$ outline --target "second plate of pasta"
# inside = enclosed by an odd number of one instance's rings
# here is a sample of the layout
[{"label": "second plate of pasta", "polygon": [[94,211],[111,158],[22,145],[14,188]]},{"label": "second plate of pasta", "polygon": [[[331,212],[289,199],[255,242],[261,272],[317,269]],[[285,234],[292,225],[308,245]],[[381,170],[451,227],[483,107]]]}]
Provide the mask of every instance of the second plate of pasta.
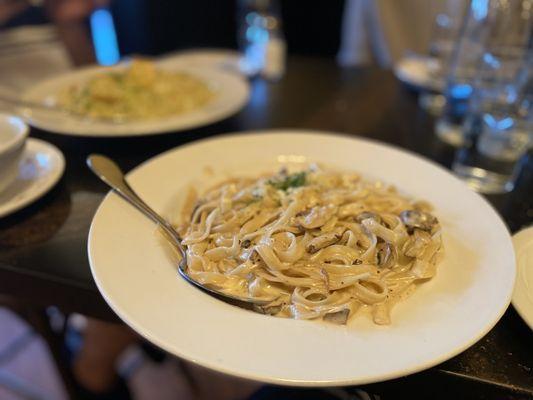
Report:
[{"label": "second plate of pasta", "polygon": [[200,127],[226,118],[239,111],[248,102],[249,88],[247,81],[236,74],[211,67],[195,67],[179,62],[168,65],[161,60],[150,61],[141,59],[134,59],[133,61],[109,67],[95,66],[79,69],[38,83],[23,94],[23,98],[32,102],[48,104],[57,107],[66,112],[53,112],[35,109],[29,119],[30,124],[39,128],[60,134],[95,137],[151,135]]},{"label": "second plate of pasta", "polygon": [[99,289],[113,310],[138,333],[170,353],[217,371],[249,379],[285,385],[314,386],[362,384],[398,377],[436,365],[471,346],[494,326],[510,302],[515,273],[513,249],[505,225],[486,201],[441,167],[412,154],[382,144],[325,133],[294,131],[267,131],[209,139],[171,150],[145,163],[127,175],[130,183],[152,207],[173,221],[182,236],[188,255],[188,273],[193,279],[234,295],[252,297],[264,301],[256,312],[232,306],[202,292],[177,275],[177,261],[154,225],[112,192],[99,207],[91,227],[88,250],[92,272]]}]

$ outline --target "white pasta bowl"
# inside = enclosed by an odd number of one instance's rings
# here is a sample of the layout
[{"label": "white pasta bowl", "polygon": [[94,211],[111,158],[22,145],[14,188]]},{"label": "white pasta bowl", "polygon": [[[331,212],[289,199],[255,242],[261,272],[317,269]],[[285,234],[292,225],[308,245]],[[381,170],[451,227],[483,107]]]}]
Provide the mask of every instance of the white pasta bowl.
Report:
[{"label": "white pasta bowl", "polygon": [[514,253],[508,231],[500,218],[485,200],[444,169],[416,155],[376,142],[322,133],[298,131],[263,131],[209,139],[171,150],[144,163],[128,175],[129,182],[154,209],[173,219],[178,213],[190,183],[200,188],[234,175],[251,175],[278,169],[282,164],[320,162],[334,168],[357,171],[367,178],[394,184],[401,191],[413,197],[430,201],[442,226],[445,256],[432,280],[419,286],[415,292],[393,309],[391,326],[377,326],[366,313],[357,314],[344,326],[317,320],[305,321],[279,318],[262,315],[226,304],[200,291],[180,278],[173,260],[152,223],[112,192],[103,201],[95,216],[90,230],[88,250],[93,276],[103,296],[118,316],[140,334],[165,350],[187,360],[224,373],[254,380],[284,385],[321,386],[362,384],[398,377],[425,369],[451,358],[476,342],[494,326],[509,305],[515,277]]}]

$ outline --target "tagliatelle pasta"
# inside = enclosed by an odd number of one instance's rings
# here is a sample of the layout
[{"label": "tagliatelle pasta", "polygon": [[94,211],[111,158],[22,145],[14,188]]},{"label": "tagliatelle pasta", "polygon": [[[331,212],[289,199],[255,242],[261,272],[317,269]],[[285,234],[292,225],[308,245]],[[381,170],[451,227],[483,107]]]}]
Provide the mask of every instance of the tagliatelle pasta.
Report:
[{"label": "tagliatelle pasta", "polygon": [[371,307],[374,323],[390,324],[391,307],[417,284],[433,277],[442,252],[441,229],[428,204],[402,195],[394,187],[378,182],[370,182],[353,173],[343,173],[312,166],[307,170],[291,174],[285,170],[273,175],[255,178],[235,178],[220,184],[204,193],[200,198],[190,196],[184,208],[184,220],[179,228],[187,254],[187,273],[195,280],[228,294],[264,300],[268,303],[261,310],[272,315],[302,319],[322,318],[342,324],[362,306]]}]

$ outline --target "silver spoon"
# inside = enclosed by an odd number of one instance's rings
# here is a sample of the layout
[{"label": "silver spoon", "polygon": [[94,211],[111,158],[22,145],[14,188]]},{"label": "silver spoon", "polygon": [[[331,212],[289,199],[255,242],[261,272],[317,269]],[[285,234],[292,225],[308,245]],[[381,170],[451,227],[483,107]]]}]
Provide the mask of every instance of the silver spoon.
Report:
[{"label": "silver spoon", "polygon": [[186,262],[187,256],[179,235],[169,222],[157,213],[142,200],[130,186],[127,182],[123,173],[116,163],[107,157],[97,154],[90,154],[87,159],[87,165],[101,180],[111,187],[114,191],[161,227],[166,234],[165,236],[169,242],[180,254],[181,260],[178,266],[178,272],[185,280],[206,292],[222,300],[234,305],[249,309],[262,312],[261,306],[265,305],[272,300],[260,300],[229,295],[211,288],[207,287],[191,278],[186,272],[187,266]]}]

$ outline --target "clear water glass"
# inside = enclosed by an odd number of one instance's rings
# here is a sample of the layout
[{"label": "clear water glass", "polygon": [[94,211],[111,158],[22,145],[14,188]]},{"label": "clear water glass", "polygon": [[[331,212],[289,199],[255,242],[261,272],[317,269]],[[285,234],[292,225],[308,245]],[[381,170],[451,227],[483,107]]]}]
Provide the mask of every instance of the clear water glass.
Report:
[{"label": "clear water glass", "polygon": [[437,12],[432,29],[430,41],[429,55],[439,61],[439,67],[432,71],[438,77],[443,77],[446,72],[447,62],[451,55],[456,40],[458,36],[459,32],[469,0],[433,0],[433,4],[442,8]]},{"label": "clear water glass", "polygon": [[529,133],[523,130],[493,130],[486,125],[481,135],[473,141],[457,150],[452,168],[455,174],[464,181],[473,189],[481,193],[491,194],[504,193],[512,190],[521,168],[521,157],[525,155],[531,144],[531,125]]},{"label": "clear water glass", "polygon": [[505,71],[509,77],[512,71],[522,63],[530,41],[533,5],[533,0],[472,0],[461,28],[460,36],[452,55],[445,90],[446,104],[442,116],[437,120],[435,130],[438,137],[446,143],[458,147],[467,145],[470,141],[469,132],[463,128],[472,125],[465,120],[471,114],[470,109],[473,103],[471,99],[474,92],[474,86],[485,85],[494,78],[490,75],[485,74],[480,80],[480,71],[492,63],[492,72],[497,72],[498,84],[503,84],[502,78]]},{"label": "clear water glass", "polygon": [[[429,69],[431,79],[444,85],[444,81],[447,75],[452,52],[459,35],[460,28],[463,21],[469,0],[433,0],[432,5],[439,8],[436,14],[432,28],[429,47],[429,55],[431,58],[433,67]],[[440,115],[444,109],[445,99],[444,95],[438,91],[426,90],[421,93],[419,99],[419,104],[421,108],[434,115]]]},{"label": "clear water glass", "polygon": [[[513,63],[507,64],[501,59],[502,55],[508,53],[510,49],[506,48],[502,53],[494,51],[485,58],[489,60],[488,66],[480,70],[480,78],[470,102],[470,111],[463,125],[465,143],[457,152],[452,168],[455,173],[476,191],[487,193],[499,193],[511,191],[520,169],[520,160],[533,145],[533,52],[531,48],[519,67]],[[495,57],[501,58],[496,62]]]}]

